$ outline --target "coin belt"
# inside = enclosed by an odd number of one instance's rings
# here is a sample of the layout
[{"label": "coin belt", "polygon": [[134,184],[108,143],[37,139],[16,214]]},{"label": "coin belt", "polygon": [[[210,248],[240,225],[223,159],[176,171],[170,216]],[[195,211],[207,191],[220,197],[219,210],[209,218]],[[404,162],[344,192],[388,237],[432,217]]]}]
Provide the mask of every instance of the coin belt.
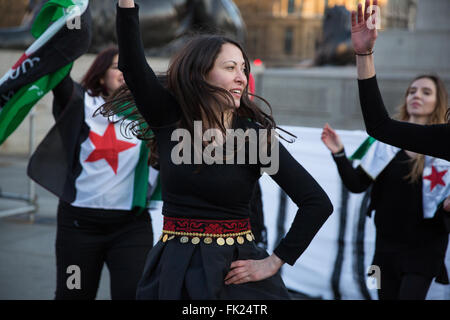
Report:
[{"label": "coin belt", "polygon": [[202,241],[206,244],[211,244],[215,241],[220,247],[226,244],[231,246],[236,243],[243,244],[246,240],[250,242],[256,240],[251,230],[247,230],[239,233],[219,234],[198,233],[192,232],[183,232],[163,230],[163,232],[160,238],[160,241],[164,242],[164,243],[178,237],[181,243],[191,243],[195,245],[200,243]]}]

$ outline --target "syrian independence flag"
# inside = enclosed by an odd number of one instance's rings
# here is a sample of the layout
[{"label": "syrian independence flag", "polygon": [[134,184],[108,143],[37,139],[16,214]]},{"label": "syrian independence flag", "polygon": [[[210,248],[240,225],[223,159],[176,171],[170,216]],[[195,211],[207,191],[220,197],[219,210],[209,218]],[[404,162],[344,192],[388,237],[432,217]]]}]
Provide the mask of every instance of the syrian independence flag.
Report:
[{"label": "syrian independence flag", "polygon": [[0,80],[0,145],[4,142],[8,137],[20,124],[32,108],[46,93],[54,88],[69,72],[75,59],[87,52],[91,41],[91,19],[88,7],[88,0],[51,0],[44,4],[33,25],[31,31],[36,40],[23,54],[11,68]]},{"label": "syrian independence flag", "polygon": [[[442,159],[426,156],[424,168],[422,176],[422,184],[423,212],[424,218],[433,218],[440,204],[444,201],[446,197],[450,195],[450,162]],[[361,159],[360,165],[369,176],[374,180],[384,169],[401,149],[378,141],[369,136],[350,158],[353,159]]]}]

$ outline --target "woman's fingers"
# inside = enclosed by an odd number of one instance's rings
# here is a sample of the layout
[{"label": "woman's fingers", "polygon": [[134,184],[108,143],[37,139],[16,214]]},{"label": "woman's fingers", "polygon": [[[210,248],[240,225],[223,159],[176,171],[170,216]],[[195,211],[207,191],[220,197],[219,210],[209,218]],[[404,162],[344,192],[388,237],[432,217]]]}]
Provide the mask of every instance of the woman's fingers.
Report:
[{"label": "woman's fingers", "polygon": [[351,13],[351,21],[352,27],[355,27],[357,23],[356,18],[356,11],[353,10]]},{"label": "woman's fingers", "polygon": [[363,16],[362,7],[361,3],[358,3],[358,22],[356,23],[361,24],[362,21],[363,23]]},{"label": "woman's fingers", "polygon": [[368,19],[370,15],[368,12],[368,10],[370,6],[370,0],[366,0],[365,2],[364,13],[364,21],[365,23]]},{"label": "woman's fingers", "polygon": [[248,276],[247,268],[243,267],[233,268],[226,276],[225,279],[224,278],[226,284],[232,283],[234,281],[243,277]]}]

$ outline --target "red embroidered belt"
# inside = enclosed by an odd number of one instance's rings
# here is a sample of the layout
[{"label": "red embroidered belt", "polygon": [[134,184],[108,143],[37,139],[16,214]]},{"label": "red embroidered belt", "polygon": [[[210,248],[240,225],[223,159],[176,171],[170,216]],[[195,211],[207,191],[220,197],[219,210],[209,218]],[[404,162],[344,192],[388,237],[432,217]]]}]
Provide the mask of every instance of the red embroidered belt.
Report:
[{"label": "red embroidered belt", "polygon": [[160,240],[164,242],[171,240],[178,236],[181,243],[185,243],[190,242],[197,245],[202,239],[205,244],[211,244],[214,240],[219,245],[225,245],[223,244],[233,245],[235,241],[239,244],[243,244],[245,240],[249,241],[253,241],[254,237],[252,233],[249,219],[227,220],[218,220],[196,219],[182,218],[164,217],[163,230]]}]

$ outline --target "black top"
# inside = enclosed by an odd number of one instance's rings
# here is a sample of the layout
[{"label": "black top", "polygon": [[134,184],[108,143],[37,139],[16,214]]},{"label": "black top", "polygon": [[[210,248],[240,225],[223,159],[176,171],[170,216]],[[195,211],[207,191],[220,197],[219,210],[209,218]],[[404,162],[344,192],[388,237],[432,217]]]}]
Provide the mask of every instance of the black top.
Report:
[{"label": "black top", "polygon": [[[171,141],[171,133],[177,128],[175,124],[180,118],[181,111],[179,105],[173,95],[161,85],[146,60],[140,36],[138,16],[138,5],[134,8],[117,8],[117,28],[119,48],[119,69],[123,72],[125,80],[135,99],[139,111],[154,131],[160,154],[160,172],[163,204],[163,215],[177,217],[220,219],[231,219],[248,218],[250,211],[250,202],[255,185],[260,176],[261,164],[218,164],[204,165],[185,164],[175,165],[171,159],[171,152],[179,141]],[[300,208],[297,213],[290,230],[274,251],[276,255],[292,266],[307,247],[333,210],[332,204],[324,191],[305,169],[292,157],[280,143],[278,172],[271,176]],[[233,128],[258,128],[256,124],[245,119],[234,119]]]},{"label": "black top", "polygon": [[360,102],[365,123],[368,134],[380,141],[403,149],[444,159],[450,161],[450,124],[424,125],[413,124],[405,122],[393,120],[389,116],[384,105],[377,83],[376,76],[363,80],[358,80]]},{"label": "black top", "polygon": [[375,209],[376,242],[375,251],[387,253],[401,253],[404,261],[408,261],[409,265],[405,265],[405,270],[413,272],[419,272],[435,276],[443,272],[445,255],[448,241],[448,234],[438,220],[423,218],[422,191],[422,179],[412,184],[404,178],[410,171],[410,157],[402,149],[378,176],[374,182],[361,167],[353,168],[352,164],[343,153],[338,156],[333,155],[341,178],[345,186],[350,192],[359,193],[365,191],[372,183],[370,210]]}]

